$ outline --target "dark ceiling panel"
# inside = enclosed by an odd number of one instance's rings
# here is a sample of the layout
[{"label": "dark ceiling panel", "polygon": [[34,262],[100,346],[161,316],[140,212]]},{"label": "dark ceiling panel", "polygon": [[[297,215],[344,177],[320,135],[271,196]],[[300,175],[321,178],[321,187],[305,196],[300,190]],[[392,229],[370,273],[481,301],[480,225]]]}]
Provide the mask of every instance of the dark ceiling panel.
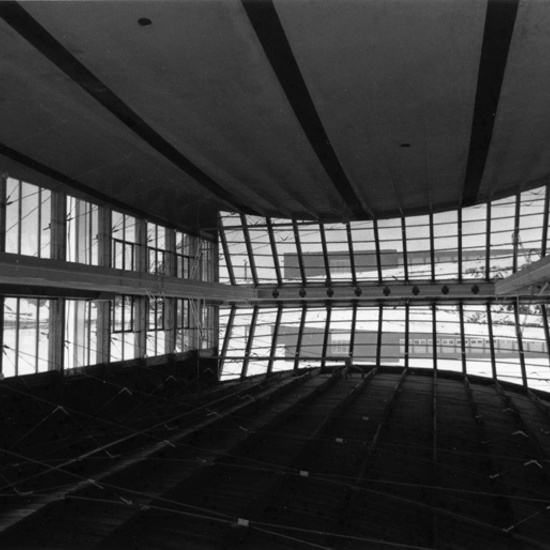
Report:
[{"label": "dark ceiling panel", "polygon": [[[210,1],[206,10],[203,3],[185,2],[88,2],[48,5],[39,2],[24,7],[80,61],[173,146],[249,208],[260,212],[290,216],[339,218],[346,214],[346,207],[316,157],[270,67],[239,0]],[[141,27],[137,21],[146,14],[152,24]]]},{"label": "dark ceiling panel", "polygon": [[275,0],[275,5],[291,47],[332,145],[343,167],[361,198],[381,217],[424,211],[430,202],[437,209],[459,206],[467,157],[486,5],[476,0],[437,2],[392,2],[373,0],[366,2],[322,2],[312,3]]},{"label": "dark ceiling panel", "polygon": [[[2,170],[11,176],[54,189],[63,187],[64,191],[71,192],[66,183],[58,183],[22,163],[21,159],[25,157],[54,171],[93,190],[91,200],[103,194],[113,202],[121,201],[131,210],[143,211],[150,217],[181,229],[196,231],[199,223],[215,226],[217,210],[224,204],[216,196],[205,190],[128,129],[1,20],[0,33],[3,54],[0,58],[0,98],[0,143],[21,156],[18,161],[2,162]],[[73,192],[81,194],[83,187],[76,186]]]},{"label": "dark ceiling panel", "polygon": [[132,131],[138,135],[154,149],[193,178],[204,187],[234,208],[246,210],[224,189],[198,168],[173,147],[90,71],[83,65],[25,10],[15,2],[1,2],[0,7],[0,17],[22,36],[70,78],[109,111]]},{"label": "dark ceiling panel", "polygon": [[[174,226],[215,228],[217,210],[230,208],[228,200],[244,210],[272,216],[335,221],[358,217],[383,218],[452,209],[461,204],[514,193],[525,187],[546,183],[550,172],[550,112],[546,95],[548,38],[546,3],[504,1],[452,0],[443,3],[370,0],[366,2],[326,0],[322,2],[215,0],[207,2],[48,2],[2,3],[2,8],[23,37],[1,20],[0,142],[10,150],[81,185],[79,193],[86,189]],[[18,178],[30,172],[22,163],[8,159],[2,168]],[[27,179],[32,183],[50,182],[51,178],[37,171]]]}]

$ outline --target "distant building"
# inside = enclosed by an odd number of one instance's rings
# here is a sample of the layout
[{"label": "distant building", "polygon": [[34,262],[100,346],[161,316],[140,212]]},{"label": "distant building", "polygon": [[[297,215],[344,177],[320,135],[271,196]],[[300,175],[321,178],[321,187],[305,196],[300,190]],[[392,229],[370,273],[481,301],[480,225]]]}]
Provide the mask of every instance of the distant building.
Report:
[{"label": "distant building", "polygon": [[[300,355],[304,357],[319,358],[323,356],[333,359],[344,358],[349,352],[349,331],[329,331],[326,350],[323,354],[325,332],[322,328],[305,327],[300,346]],[[406,341],[403,333],[385,332],[381,343],[380,360],[383,365],[399,362],[403,358],[406,351]],[[460,335],[439,333],[436,338],[436,350],[438,358],[460,360],[462,356],[462,344]],[[361,358],[375,358],[379,332],[356,330],[353,353],[360,363]],[[433,355],[433,339],[429,333],[411,333],[409,335],[408,353],[410,358],[427,358]],[[469,336],[464,338],[464,349],[469,359],[489,359],[491,355],[490,340],[485,336]],[[290,360],[295,357],[298,338],[296,326],[282,326],[278,330],[278,344],[285,346],[285,358]],[[493,341],[495,358],[499,359],[518,357],[518,339],[511,337],[495,337]],[[547,353],[546,342],[522,338],[524,357],[540,358]]]}]

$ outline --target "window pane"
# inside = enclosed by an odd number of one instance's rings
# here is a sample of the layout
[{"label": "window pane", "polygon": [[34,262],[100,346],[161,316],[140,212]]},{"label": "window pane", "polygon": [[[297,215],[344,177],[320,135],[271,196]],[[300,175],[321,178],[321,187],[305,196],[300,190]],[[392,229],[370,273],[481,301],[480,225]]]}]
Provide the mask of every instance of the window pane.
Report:
[{"label": "window pane", "polygon": [[518,270],[524,265],[529,264],[541,258],[541,250],[544,212],[545,188],[538,188],[521,194],[518,240]]},{"label": "window pane", "polygon": [[383,315],[381,341],[381,364],[385,365],[400,366],[405,366],[405,328],[406,312],[404,307],[398,307],[396,308],[384,308]]},{"label": "window pane", "polygon": [[253,220],[254,223],[249,222],[249,233],[253,248],[254,258],[259,283],[272,283],[277,281],[275,269],[275,264],[269,237],[269,233],[265,223],[265,219],[261,218],[263,223],[260,223],[260,219]]},{"label": "window pane", "polygon": [[513,304],[501,305],[491,305],[491,311],[493,323],[493,341],[495,350],[496,362],[496,371],[498,379],[513,382],[517,384],[522,384],[522,379],[519,352],[514,313]]},{"label": "window pane", "polygon": [[462,276],[465,278],[486,278],[486,257],[487,205],[479,205],[462,209]]},{"label": "window pane", "polygon": [[281,321],[276,342],[276,359],[273,366],[273,371],[287,370],[293,368],[294,364],[298,341],[298,336],[302,313],[302,308],[284,308],[282,312]]},{"label": "window pane", "polygon": [[434,244],[435,272],[435,277],[440,280],[458,278],[458,214],[456,210],[452,212],[438,213],[433,215],[434,229]]},{"label": "window pane", "polygon": [[495,201],[491,205],[491,235],[490,244],[491,266],[491,273],[492,277],[506,277],[512,273],[513,261],[513,247],[515,235],[515,207],[516,201],[515,197],[509,197],[501,200]]},{"label": "window pane", "polygon": [[325,281],[326,275],[325,263],[323,254],[320,230],[318,224],[308,223],[299,223],[298,228],[299,236],[305,275],[308,281]]},{"label": "window pane", "polygon": [[379,311],[379,307],[368,307],[362,306],[357,308],[356,329],[353,357],[355,363],[371,365],[376,363],[378,334]]},{"label": "window pane", "polygon": [[378,233],[380,241],[380,254],[383,278],[404,278],[404,270],[403,245],[403,235],[401,222],[400,218],[391,220],[380,220],[378,223]]},{"label": "window pane", "polygon": [[461,348],[459,307],[455,305],[436,306],[436,337],[437,365],[438,369],[447,370],[458,372],[462,371],[462,360]]},{"label": "window pane", "polygon": [[373,221],[363,221],[361,222],[351,222],[351,229],[354,252],[357,258],[356,263],[357,280],[361,281],[374,281],[378,280],[378,272],[375,240],[374,235]]},{"label": "window pane", "polygon": [[[488,377],[492,377],[492,372],[491,353],[487,312],[487,306],[483,305],[466,305],[463,306],[464,324],[464,346],[465,350],[467,374]],[[493,326],[498,320],[493,313],[492,315]]]},{"label": "window pane", "polygon": [[321,361],[323,357],[323,348],[326,325],[327,313],[327,308],[308,308],[306,311],[306,318],[302,340],[300,356],[305,360],[300,363],[300,367],[317,367],[321,365]]},{"label": "window pane", "polygon": [[405,218],[406,222],[407,248],[409,278],[417,279],[431,279],[431,253],[429,220],[429,216],[415,216]]},{"label": "window pane", "polygon": [[409,366],[421,368],[434,368],[433,352],[432,312],[429,306],[422,307],[422,306],[414,307],[409,308],[410,331],[409,336]]}]

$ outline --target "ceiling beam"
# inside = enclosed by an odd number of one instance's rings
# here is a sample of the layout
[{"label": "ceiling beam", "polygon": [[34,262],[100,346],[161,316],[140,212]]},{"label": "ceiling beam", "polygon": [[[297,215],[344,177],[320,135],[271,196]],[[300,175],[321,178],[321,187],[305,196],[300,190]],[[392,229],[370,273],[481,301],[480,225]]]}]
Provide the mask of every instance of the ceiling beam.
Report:
[{"label": "ceiling beam", "polygon": [[468,206],[476,203],[489,152],[494,125],[498,109],[498,105],[517,13],[519,0],[488,0],[482,45],[474,110],[465,179],[462,195],[462,206]]},{"label": "ceiling beam", "polygon": [[242,4],[255,31],[267,57],[293,110],[317,157],[354,218],[361,219],[372,218],[373,214],[364,209],[360,200],[339,161],[317,111],[300,70],[272,0],[259,1],[255,0],[242,0]]}]

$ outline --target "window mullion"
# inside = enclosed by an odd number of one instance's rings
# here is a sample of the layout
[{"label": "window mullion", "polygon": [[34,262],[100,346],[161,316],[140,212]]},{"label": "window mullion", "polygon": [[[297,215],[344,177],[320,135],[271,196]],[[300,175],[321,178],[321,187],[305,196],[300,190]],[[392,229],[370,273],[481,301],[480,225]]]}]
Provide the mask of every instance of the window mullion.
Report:
[{"label": "window mullion", "polygon": [[352,278],[352,282],[355,287],[357,284],[356,268],[355,263],[352,235],[350,223],[348,222],[346,225],[346,231],[348,244],[348,248],[350,259],[350,266]]},{"label": "window mullion", "polygon": [[270,218],[266,218],[266,224],[268,232],[271,250],[273,258],[275,269],[277,282],[278,286],[282,286],[282,278],[279,259],[273,228],[272,223]]},{"label": "window mullion", "polygon": [[323,255],[323,259],[325,268],[326,278],[326,283],[328,287],[332,286],[329,258],[328,257],[328,249],[326,240],[326,236],[324,224],[319,224],[319,227],[322,247]]},{"label": "window mullion", "polygon": [[292,224],[297,252],[298,256],[298,261],[300,273],[301,277],[302,285],[306,286],[306,276],[304,266],[302,250],[299,234],[298,226],[296,220],[292,220]]},{"label": "window mullion", "polygon": [[248,226],[247,220],[245,215],[241,214],[240,216],[245,243],[249,260],[249,263],[253,280],[254,286],[258,286],[258,280],[255,259]]}]

